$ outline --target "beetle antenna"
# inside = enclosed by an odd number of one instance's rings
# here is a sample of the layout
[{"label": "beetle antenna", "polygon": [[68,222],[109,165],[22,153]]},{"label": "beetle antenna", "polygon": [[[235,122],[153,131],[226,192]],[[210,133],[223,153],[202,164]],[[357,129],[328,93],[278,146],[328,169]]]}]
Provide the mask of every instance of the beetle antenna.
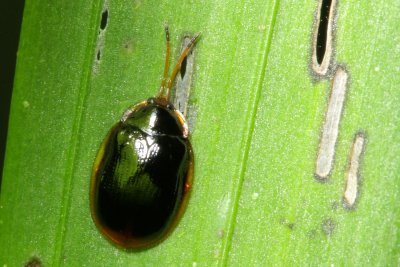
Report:
[{"label": "beetle antenna", "polygon": [[177,74],[181,67],[182,63],[189,53],[200,36],[201,33],[197,33],[195,36],[194,35],[188,44],[187,44],[185,48],[182,52],[173,70],[169,80],[168,83],[166,91],[166,99],[169,99],[170,92],[172,85],[173,82]]},{"label": "beetle antenna", "polygon": [[161,97],[163,92],[165,88],[166,82],[169,66],[170,48],[170,37],[168,25],[165,26],[166,42],[166,55],[164,71],[160,89],[158,95],[158,97]]}]

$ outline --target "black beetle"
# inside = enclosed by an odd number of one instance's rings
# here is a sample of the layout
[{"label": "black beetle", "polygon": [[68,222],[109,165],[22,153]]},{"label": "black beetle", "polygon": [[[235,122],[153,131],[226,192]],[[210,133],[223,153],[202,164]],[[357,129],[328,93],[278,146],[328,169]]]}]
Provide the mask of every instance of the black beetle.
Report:
[{"label": "black beetle", "polygon": [[118,246],[129,249],[143,249],[151,247],[164,240],[178,222],[185,208],[192,183],[194,165],[192,147],[188,138],[189,132],[184,116],[169,102],[169,93],[176,75],[180,69],[183,61],[194,45],[200,34],[195,35],[182,52],[167,84],[166,77],[168,72],[170,48],[169,43],[169,32],[166,26],[167,52],[163,78],[160,90],[157,96],[137,104],[126,110],[120,121],[113,126],[102,143],[96,158],[92,172],[90,188],[90,203],[92,217],[97,227],[104,235]]}]

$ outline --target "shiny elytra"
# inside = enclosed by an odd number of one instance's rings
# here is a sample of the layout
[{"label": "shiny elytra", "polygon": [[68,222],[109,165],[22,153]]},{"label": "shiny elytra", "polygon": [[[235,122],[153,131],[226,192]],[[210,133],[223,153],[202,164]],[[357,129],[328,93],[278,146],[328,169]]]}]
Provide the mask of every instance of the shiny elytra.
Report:
[{"label": "shiny elytra", "polygon": [[166,238],[176,226],[186,207],[192,182],[194,168],[192,147],[189,138],[189,131],[183,115],[171,104],[169,97],[172,84],[180,68],[183,61],[193,46],[200,34],[195,35],[182,52],[167,84],[166,77],[168,72],[170,48],[168,27],[166,29],[167,49],[163,80],[157,96],[141,102],[128,109],[119,121],[110,130],[100,147],[93,168],[90,187],[90,205],[92,217],[96,226],[105,237],[117,246],[128,249],[137,250],[146,249],[158,244]]}]

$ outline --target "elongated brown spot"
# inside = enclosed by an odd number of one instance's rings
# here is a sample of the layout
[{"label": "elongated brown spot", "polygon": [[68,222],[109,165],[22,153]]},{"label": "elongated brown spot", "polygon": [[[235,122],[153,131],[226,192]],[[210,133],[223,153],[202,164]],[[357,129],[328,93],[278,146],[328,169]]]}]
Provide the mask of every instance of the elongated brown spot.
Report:
[{"label": "elongated brown spot", "polygon": [[321,180],[325,180],[331,172],[335,153],[335,147],[339,132],[339,125],[346,93],[348,76],[347,72],[339,66],[331,83],[331,93],[330,95],[321,136],[316,164],[316,169],[315,173],[317,178]]},{"label": "elongated brown spot", "polygon": [[361,160],[361,156],[365,146],[365,137],[363,133],[358,133],[355,137],[353,143],[350,156],[349,168],[346,177],[346,182],[345,189],[343,197],[345,207],[349,208],[353,208],[356,202],[357,198],[359,194],[359,186],[360,176],[359,172]]}]

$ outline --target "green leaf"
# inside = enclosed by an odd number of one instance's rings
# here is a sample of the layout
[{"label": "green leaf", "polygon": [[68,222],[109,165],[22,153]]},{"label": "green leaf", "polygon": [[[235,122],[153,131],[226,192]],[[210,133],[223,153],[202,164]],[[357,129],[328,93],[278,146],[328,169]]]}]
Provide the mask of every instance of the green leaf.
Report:
[{"label": "green leaf", "polygon": [[[45,266],[128,266],[199,266],[222,265],[243,266],[282,265],[286,266],[333,265],[385,266],[398,264],[400,256],[399,228],[400,224],[400,145],[400,92],[397,88],[400,81],[400,37],[398,33],[400,6],[397,1],[339,1],[336,18],[334,62],[344,67],[350,77],[340,125],[332,174],[324,184],[314,178],[316,159],[330,91],[331,76],[315,79],[310,68],[312,31],[317,5],[316,1],[221,1],[189,2],[180,0],[151,3],[144,1],[38,1],[26,2],[19,50],[0,200],[0,264],[18,267],[36,258]],[[141,252],[126,251],[114,246],[99,233],[91,219],[89,207],[89,183],[93,161],[102,140],[127,107],[156,94],[161,81],[164,62],[165,42],[163,27],[166,22],[171,27],[172,63],[177,59],[183,36],[201,31],[203,35],[195,48],[195,66],[190,104],[197,114],[189,117],[194,126],[191,138],[195,156],[195,177],[188,208],[174,232],[158,246]],[[353,138],[359,130],[365,133],[366,141],[360,167],[361,186],[356,205],[352,210],[342,206]],[[109,15],[102,21],[102,14],[106,9]]]}]

